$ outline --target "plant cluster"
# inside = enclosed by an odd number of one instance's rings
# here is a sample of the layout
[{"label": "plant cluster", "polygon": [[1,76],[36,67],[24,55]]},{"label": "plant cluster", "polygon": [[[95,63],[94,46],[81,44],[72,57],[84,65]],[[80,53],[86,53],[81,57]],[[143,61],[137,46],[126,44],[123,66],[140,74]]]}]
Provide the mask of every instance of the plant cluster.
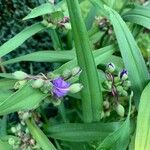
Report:
[{"label": "plant cluster", "polygon": [[[64,0],[60,1],[50,0],[33,9],[21,20],[25,22],[30,22],[27,27],[6,42],[0,46],[1,67],[0,80],[0,113],[1,117],[0,134],[0,149],[5,150],[90,150],[150,150],[149,142],[150,140],[149,132],[150,108],[149,110],[150,83],[149,85],[150,76],[149,72],[150,66],[149,44],[150,14],[150,1],[110,0]],[[47,49],[41,51],[41,46],[35,45],[39,48],[28,53],[28,48],[25,46],[25,54],[15,56],[6,60],[2,58],[13,52],[19,47],[28,39],[38,33],[43,31],[47,34],[38,37],[38,41],[42,42]],[[22,64],[29,64],[26,71],[12,68],[13,71],[5,69],[9,64]],[[33,61],[42,68],[35,69],[32,65]],[[41,62],[45,62],[49,67],[48,69],[43,66]],[[28,45],[32,45],[32,41],[28,40]],[[51,39],[47,46],[47,39],[47,38]],[[39,16],[42,20],[38,21]]]}]

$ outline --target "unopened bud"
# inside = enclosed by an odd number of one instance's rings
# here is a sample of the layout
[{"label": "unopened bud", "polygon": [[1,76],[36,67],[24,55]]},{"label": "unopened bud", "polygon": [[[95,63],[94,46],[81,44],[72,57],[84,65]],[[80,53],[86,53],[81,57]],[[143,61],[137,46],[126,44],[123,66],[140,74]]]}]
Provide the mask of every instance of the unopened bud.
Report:
[{"label": "unopened bud", "polygon": [[126,87],[131,87],[131,82],[127,80],[128,81],[124,81],[123,86]]},{"label": "unopened bud", "polygon": [[125,113],[125,111],[124,107],[120,104],[119,103],[116,107],[116,111],[119,116],[123,117]]},{"label": "unopened bud", "polygon": [[14,86],[14,90],[15,88],[16,90],[21,88],[26,84],[27,80],[22,80],[17,82],[16,82]]},{"label": "unopened bud", "polygon": [[108,109],[110,106],[110,104],[108,100],[107,100],[103,102],[103,105],[105,109]]},{"label": "unopened bud", "polygon": [[119,77],[115,77],[114,79],[114,83],[119,83],[120,82],[120,78]]},{"label": "unopened bud", "polygon": [[11,129],[12,133],[16,133],[16,131],[17,131],[15,127],[11,127]]},{"label": "unopened bud", "polygon": [[17,71],[13,73],[14,78],[18,80],[23,80],[27,78],[28,76],[25,72],[21,71]]},{"label": "unopened bud", "polygon": [[122,97],[123,96],[128,96],[128,92],[124,90],[121,92]]},{"label": "unopened bud", "polygon": [[24,112],[22,115],[22,119],[25,120],[29,118],[31,116],[29,112]]},{"label": "unopened bud", "polygon": [[80,67],[76,67],[72,69],[72,76],[74,76],[78,74],[80,74],[81,70],[81,68]]},{"label": "unopened bud", "polygon": [[114,64],[113,63],[109,63],[109,65],[108,63],[106,68],[108,72],[113,73],[114,72],[116,68]]},{"label": "unopened bud", "polygon": [[67,69],[63,71],[62,75],[64,78],[68,78],[71,77],[72,74],[70,70],[68,69]]},{"label": "unopened bud", "polygon": [[105,112],[105,116],[108,117],[110,116],[110,110],[109,110]]},{"label": "unopened bud", "polygon": [[123,69],[119,74],[120,79],[124,81],[128,79],[128,74],[127,70]]},{"label": "unopened bud", "polygon": [[66,29],[71,30],[71,28],[72,28],[70,23],[65,23],[64,25]]},{"label": "unopened bud", "polygon": [[16,126],[16,130],[19,131],[21,130],[21,124],[19,124]]},{"label": "unopened bud", "polygon": [[10,145],[14,145],[15,144],[15,140],[13,138],[9,138],[8,141],[8,142]]},{"label": "unopened bud", "polygon": [[112,82],[110,81],[106,81],[108,80],[104,81],[104,88],[108,90],[111,90],[112,86]]},{"label": "unopened bud", "polygon": [[35,88],[41,88],[43,86],[44,82],[44,80],[42,79],[38,79],[36,80],[32,83],[32,87]]},{"label": "unopened bud", "polygon": [[74,83],[76,84],[72,84],[69,88],[69,91],[72,93],[76,93],[80,91],[81,91],[82,87],[83,88],[82,84],[78,83]]},{"label": "unopened bud", "polygon": [[118,86],[117,85],[116,90],[121,93],[123,91],[123,87],[122,86]]}]

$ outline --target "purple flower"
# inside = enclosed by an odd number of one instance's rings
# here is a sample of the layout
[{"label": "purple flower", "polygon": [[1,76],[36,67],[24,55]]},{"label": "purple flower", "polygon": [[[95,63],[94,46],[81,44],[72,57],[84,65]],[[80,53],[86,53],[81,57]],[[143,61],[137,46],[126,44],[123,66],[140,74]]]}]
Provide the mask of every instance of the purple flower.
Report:
[{"label": "purple flower", "polygon": [[68,91],[69,92],[70,83],[69,83],[65,81],[64,80],[64,79],[60,77],[58,78],[57,78],[52,81],[51,81],[53,85],[53,87],[52,91],[55,96],[59,98],[64,96],[67,95]]}]

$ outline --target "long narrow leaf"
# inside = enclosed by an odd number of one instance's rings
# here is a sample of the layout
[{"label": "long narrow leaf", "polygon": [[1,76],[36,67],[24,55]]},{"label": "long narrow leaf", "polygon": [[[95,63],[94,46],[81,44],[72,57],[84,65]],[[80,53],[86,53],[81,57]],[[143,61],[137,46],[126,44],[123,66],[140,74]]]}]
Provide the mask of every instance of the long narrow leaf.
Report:
[{"label": "long narrow leaf", "polygon": [[137,126],[136,131],[135,146],[135,150],[149,150],[150,148],[150,110],[148,106],[149,106],[150,89],[150,82],[146,87],[142,93],[140,101],[139,109],[138,113]]},{"label": "long narrow leaf", "polygon": [[145,6],[141,6],[135,5],[137,6],[133,6],[135,7],[124,14],[123,15],[123,19],[126,21],[132,22],[143,26],[149,29],[150,29],[150,8],[149,8]]},{"label": "long narrow leaf", "polygon": [[111,133],[120,127],[121,123],[115,122],[111,123],[83,123],[85,124],[77,123],[67,123],[58,125],[50,126],[49,125],[48,129],[46,125],[45,130],[49,137],[51,137],[55,139],[59,139],[64,141],[81,142],[98,141],[102,140]]},{"label": "long narrow leaf", "polygon": [[27,120],[26,122],[30,132],[36,141],[42,149],[43,150],[56,150],[56,148],[54,146],[42,131],[35,123],[33,120]]},{"label": "long narrow leaf", "polygon": [[73,1],[67,0],[67,3],[70,16],[71,20],[72,30],[76,49],[77,57],[77,58],[79,65],[83,71],[80,77],[80,80],[84,87],[82,91],[81,92],[83,112],[84,120],[85,122],[98,121],[100,120],[100,116],[102,109],[102,103],[103,99],[102,98],[102,94],[99,81],[95,63],[94,60],[91,50],[92,49],[90,43],[84,22],[82,16],[78,0],[71,0]]},{"label": "long narrow leaf", "polygon": [[25,20],[33,18],[47,14],[49,14],[53,12],[54,12],[54,6],[50,3],[47,3],[43,4],[31,10],[31,11],[27,16],[22,19]]},{"label": "long narrow leaf", "polygon": [[37,23],[33,25],[26,28],[19,33],[8,41],[1,46],[0,47],[0,57],[1,57],[7,54],[12,51],[18,47],[26,40],[38,32],[42,31],[45,27],[45,26],[40,23]]},{"label": "long narrow leaf", "polygon": [[28,83],[16,92],[12,94],[7,98],[6,99],[2,99],[0,102],[0,115],[3,115],[11,113],[16,111],[23,110],[29,110],[34,108],[38,106],[41,101],[46,97],[49,95],[43,93],[37,89],[32,88],[31,83],[32,82],[28,82]]},{"label": "long narrow leaf", "polygon": [[1,64],[6,65],[19,62],[24,61],[28,61],[43,62],[66,62],[73,59],[74,57],[75,59],[75,52],[73,51],[56,51],[58,52],[54,51],[40,51],[36,52],[25,55],[12,59],[8,60],[9,61],[5,61]]}]

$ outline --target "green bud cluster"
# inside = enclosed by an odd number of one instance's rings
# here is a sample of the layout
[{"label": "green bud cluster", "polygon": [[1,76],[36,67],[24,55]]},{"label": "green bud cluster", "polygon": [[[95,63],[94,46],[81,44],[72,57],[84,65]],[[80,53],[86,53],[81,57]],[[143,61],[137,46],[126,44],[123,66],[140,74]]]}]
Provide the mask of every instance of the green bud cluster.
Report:
[{"label": "green bud cluster", "polygon": [[14,148],[12,149],[20,149],[22,150],[33,149],[37,148],[38,150],[39,147],[35,140],[34,140],[29,132],[29,131],[25,124],[24,125],[22,124],[18,124],[15,126],[11,127],[11,131],[15,136],[15,138],[13,138],[13,136],[8,139],[8,143]]},{"label": "green bud cluster", "polygon": [[[108,100],[105,100],[103,103],[103,114],[104,112],[103,118],[110,116],[110,112],[113,110],[115,110],[120,117],[123,117],[125,113],[125,110],[123,106],[125,102],[121,101],[120,103],[120,99],[127,99],[129,95],[128,93],[131,91],[130,86],[131,88],[131,83],[128,79],[128,73],[125,69],[121,70],[123,71],[117,72],[116,67],[113,63],[108,63],[106,67],[106,80],[102,83],[103,87],[106,94],[105,93],[106,98],[109,98],[109,102]],[[112,95],[112,97],[109,96]]]}]

